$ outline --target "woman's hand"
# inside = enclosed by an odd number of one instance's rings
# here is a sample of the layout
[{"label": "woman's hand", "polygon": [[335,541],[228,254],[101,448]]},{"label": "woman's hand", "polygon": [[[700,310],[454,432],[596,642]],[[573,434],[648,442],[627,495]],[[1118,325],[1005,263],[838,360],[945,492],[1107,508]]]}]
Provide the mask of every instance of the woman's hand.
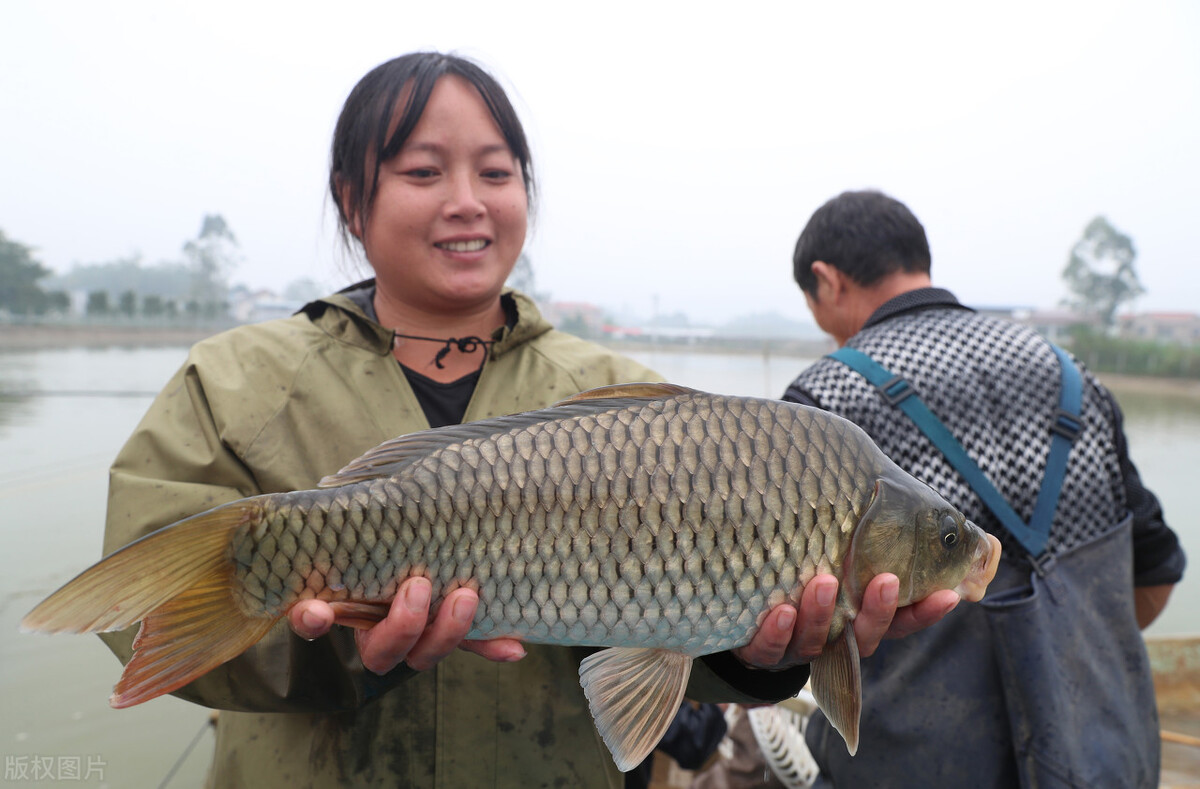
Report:
[{"label": "woman's hand", "polygon": [[[384,619],[369,629],[356,630],[356,640],[364,667],[377,674],[385,674],[403,661],[414,670],[430,669],[458,647],[498,662],[513,662],[525,656],[525,651],[520,641],[508,638],[483,641],[463,640],[470,629],[478,602],[477,592],[468,588],[458,588],[447,595],[433,620],[429,621],[431,585],[427,578],[413,576],[402,583]],[[303,638],[310,639],[324,635],[337,621],[334,609],[322,600],[306,600],[294,605],[288,614],[291,629]]]},{"label": "woman's hand", "polygon": [[[792,604],[780,604],[770,611],[750,643],[733,651],[744,664],[757,668],[782,669],[809,662],[818,656],[825,646],[836,606],[838,579],[832,575],[824,574],[815,577],[804,587],[798,611]],[[899,583],[896,575],[885,573],[874,577],[865,589],[861,609],[854,622],[854,630],[861,658],[873,654],[884,637],[892,638],[901,637],[936,623],[958,604],[959,596],[952,591],[943,590],[911,605],[897,609]]]},{"label": "woman's hand", "polygon": [[[459,588],[448,594],[432,623],[428,620],[431,586],[427,578],[413,577],[403,582],[383,621],[368,629],[355,631],[363,666],[381,675],[404,661],[416,671],[431,668],[458,647],[498,662],[514,662],[526,655],[520,640],[508,638],[482,641],[465,641],[479,600],[474,589]],[[802,593],[799,611],[789,603],[773,608],[749,644],[733,651],[744,664],[758,668],[783,669],[811,661],[823,651],[835,610],[838,585],[836,577],[826,574],[813,577]],[[900,638],[936,623],[958,604],[959,597],[946,589],[908,606],[897,609],[899,579],[887,573],[875,577],[867,586],[854,628],[861,658],[873,654],[883,638]],[[294,606],[288,614],[293,632],[310,640],[325,634],[337,620],[334,609],[322,601],[308,599]]]}]

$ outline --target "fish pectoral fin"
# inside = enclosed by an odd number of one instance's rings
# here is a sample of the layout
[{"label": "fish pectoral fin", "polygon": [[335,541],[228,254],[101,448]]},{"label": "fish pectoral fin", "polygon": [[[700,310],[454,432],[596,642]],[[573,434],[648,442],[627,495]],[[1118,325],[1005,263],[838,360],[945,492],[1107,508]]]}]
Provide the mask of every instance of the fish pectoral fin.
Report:
[{"label": "fish pectoral fin", "polygon": [[862,703],[862,687],[860,663],[857,642],[853,632],[852,623],[848,621],[844,627],[842,635],[827,645],[819,657],[812,662],[810,681],[814,698],[830,722],[843,738],[851,755],[857,752],[859,733],[859,725]]},{"label": "fish pectoral fin", "polygon": [[659,649],[616,647],[602,650],[584,659],[580,666],[580,681],[600,735],[612,754],[618,769],[625,773],[640,763],[655,749],[678,710],[691,672],[692,658],[682,653]]},{"label": "fish pectoral fin", "polygon": [[380,603],[349,601],[338,601],[329,603],[335,614],[335,623],[341,625],[359,629],[368,629],[386,618],[390,608],[390,603]]}]

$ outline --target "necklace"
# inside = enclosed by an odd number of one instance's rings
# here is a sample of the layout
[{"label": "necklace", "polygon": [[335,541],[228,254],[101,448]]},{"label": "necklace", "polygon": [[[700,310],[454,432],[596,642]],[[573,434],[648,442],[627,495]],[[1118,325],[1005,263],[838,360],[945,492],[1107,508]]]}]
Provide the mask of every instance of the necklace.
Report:
[{"label": "necklace", "polygon": [[472,353],[479,348],[483,348],[485,362],[489,351],[489,347],[495,342],[491,340],[485,340],[476,336],[468,336],[461,338],[437,338],[403,334],[394,331],[393,345],[400,339],[408,339],[441,343],[445,345],[435,355],[434,362],[437,368],[444,369],[442,361],[455,346],[463,353]]}]

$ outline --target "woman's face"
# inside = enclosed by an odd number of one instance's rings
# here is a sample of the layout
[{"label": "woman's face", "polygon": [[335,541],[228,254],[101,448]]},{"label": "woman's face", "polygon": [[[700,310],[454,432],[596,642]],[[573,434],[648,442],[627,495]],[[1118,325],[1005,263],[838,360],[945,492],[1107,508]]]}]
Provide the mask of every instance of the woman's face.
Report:
[{"label": "woman's face", "polygon": [[364,228],[357,220],[351,225],[363,244],[367,258],[376,273],[377,286],[386,299],[434,314],[485,308],[495,302],[522,249],[526,235],[528,202],[520,168],[476,88],[457,76],[444,76],[436,82],[422,116],[397,155],[381,165],[374,203]]}]

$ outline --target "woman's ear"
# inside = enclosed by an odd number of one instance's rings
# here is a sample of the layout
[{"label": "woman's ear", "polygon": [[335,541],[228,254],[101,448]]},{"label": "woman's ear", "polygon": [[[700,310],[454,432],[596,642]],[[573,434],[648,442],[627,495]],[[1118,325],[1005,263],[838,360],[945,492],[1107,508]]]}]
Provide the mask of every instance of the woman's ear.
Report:
[{"label": "woman's ear", "polygon": [[351,190],[350,185],[342,181],[338,189],[342,212],[346,219],[347,227],[352,235],[362,242],[362,224],[360,211],[351,198]]}]

